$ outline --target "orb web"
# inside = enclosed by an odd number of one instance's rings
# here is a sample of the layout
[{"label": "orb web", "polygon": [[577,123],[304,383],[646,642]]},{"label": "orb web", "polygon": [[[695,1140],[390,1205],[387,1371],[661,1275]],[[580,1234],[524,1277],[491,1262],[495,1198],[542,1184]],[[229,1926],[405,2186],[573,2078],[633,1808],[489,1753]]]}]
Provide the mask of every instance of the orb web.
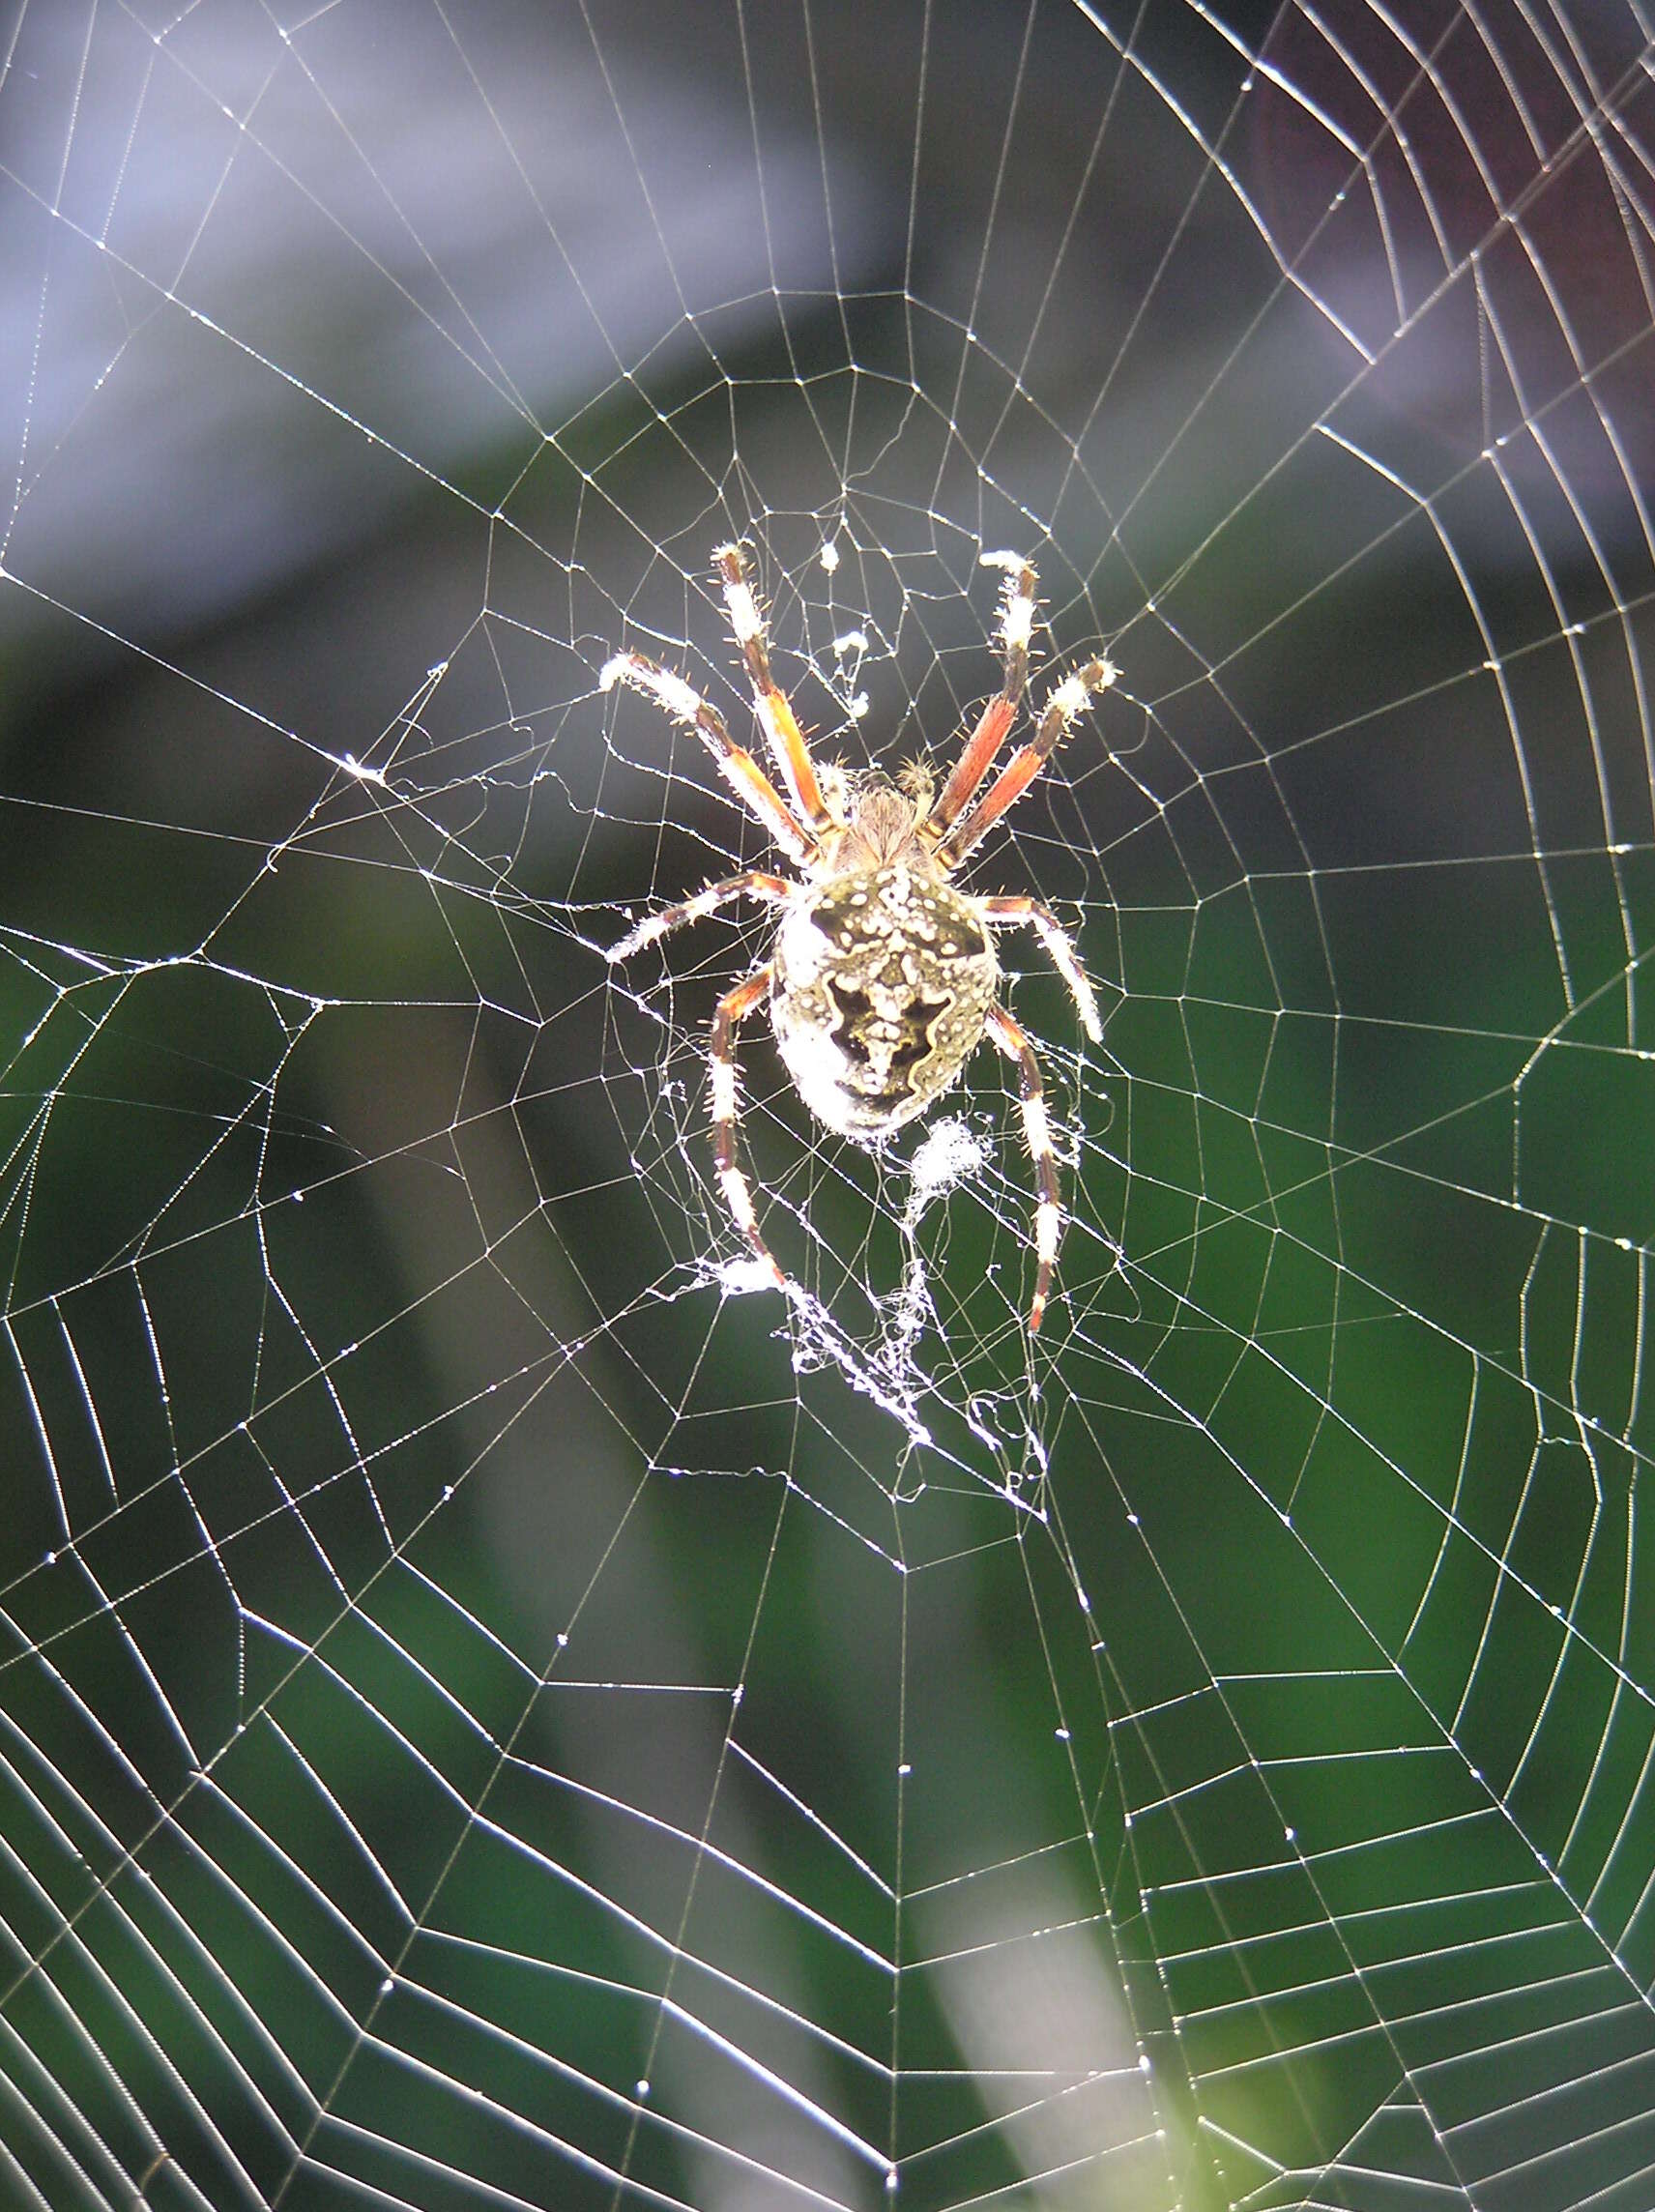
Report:
[{"label": "orb web", "polygon": [[[35,2205],[622,2205],[1643,2206],[1655,2172],[1650,1616],[1636,1491],[1648,1442],[1650,732],[1651,46],[1637,10],[1046,8],[752,8],[86,12],[17,9],[0,80],[7,745],[0,782],[0,1347],[9,1509],[0,1547],[0,2196]],[[1104,1017],[1094,1045],[1036,940],[1004,938],[1005,998],[1039,1052],[1069,1213],[1050,1309],[1029,1338],[1034,1187],[1011,1071],[986,1047],[926,1119],[869,1151],[814,1121],[755,1014],[741,1039],[742,1162],[789,1291],[751,1263],[709,1145],[708,1020],[775,924],[742,908],[607,963],[637,917],[777,855],[691,732],[598,677],[616,652],[648,652],[761,743],[710,556],[737,538],[752,554],[775,667],[822,762],[945,767],[997,682],[998,550],[1039,567],[1031,696],[1104,649],[1121,673],[964,873],[970,889],[1039,896],[1074,933]]]}]

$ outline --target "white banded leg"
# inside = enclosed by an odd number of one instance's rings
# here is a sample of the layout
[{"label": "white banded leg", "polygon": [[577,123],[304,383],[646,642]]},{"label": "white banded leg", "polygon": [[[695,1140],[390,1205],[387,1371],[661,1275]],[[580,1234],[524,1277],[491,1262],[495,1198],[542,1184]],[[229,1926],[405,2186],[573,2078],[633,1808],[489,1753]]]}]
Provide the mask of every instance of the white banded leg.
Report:
[{"label": "white banded leg", "polygon": [[746,895],[774,904],[783,903],[798,887],[782,878],[763,871],[748,871],[711,884],[686,901],[662,910],[639,922],[625,937],[605,952],[610,963],[620,963],[671,932],[710,916],[731,900]]},{"label": "white banded leg", "polygon": [[1027,1142],[1035,1173],[1038,1194],[1035,1215],[1036,1280],[1028,1325],[1031,1334],[1039,1329],[1059,1251],[1061,1226],[1058,1163],[1051,1143],[1038,1062],[1027,1035],[1010,1014],[997,1004],[988,1011],[987,1026],[999,1049],[1019,1066],[1022,1113]]},{"label": "white banded leg", "polygon": [[728,618],[747,669],[756,710],[777,767],[800,816],[818,839],[833,826],[809,749],[787,697],[773,678],[769,660],[767,626],[760,611],[745,552],[739,542],[714,547],[712,559],[720,578]]},{"label": "white banded leg", "polygon": [[739,798],[795,859],[805,860],[815,856],[818,844],[747,749],[736,743],[721,714],[683,679],[636,652],[615,655],[600,671],[599,687],[608,691],[619,682],[642,692],[674,719],[699,736]]},{"label": "white banded leg", "polygon": [[1004,896],[982,899],[979,910],[993,925],[1028,924],[1035,929],[1051,960],[1070,991],[1088,1036],[1095,1043],[1102,1042],[1102,1031],[1095,996],[1079,961],[1071,939],[1050,909],[1041,902],[1026,896]]},{"label": "white banded leg", "polygon": [[723,1198],[731,1215],[759,1259],[766,1264],[777,1287],[786,1289],[786,1277],[769,1250],[759,1228],[750,1188],[737,1159],[737,1127],[739,1110],[735,1039],[739,1025],[769,992],[772,975],[772,965],[768,962],[720,999],[712,1019],[711,1034],[711,1113],[715,1165]]}]

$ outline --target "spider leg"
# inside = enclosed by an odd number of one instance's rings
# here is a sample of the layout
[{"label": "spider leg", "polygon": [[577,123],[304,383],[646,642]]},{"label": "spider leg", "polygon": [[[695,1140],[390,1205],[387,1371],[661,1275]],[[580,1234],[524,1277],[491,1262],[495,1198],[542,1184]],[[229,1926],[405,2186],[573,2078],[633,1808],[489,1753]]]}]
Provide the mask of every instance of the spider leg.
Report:
[{"label": "spider leg", "polygon": [[777,766],[799,812],[819,838],[834,822],[826,804],[808,745],[783,691],[775,683],[769,663],[767,631],[757,602],[745,555],[740,544],[732,543],[715,548],[712,558],[720,575],[729,621],[748,672],[757,712]]},{"label": "spider leg", "polygon": [[738,797],[794,859],[805,862],[814,857],[819,846],[748,751],[736,743],[719,713],[683,679],[664,669],[642,654],[626,653],[614,656],[600,672],[599,686],[606,690],[622,682],[642,692],[682,725],[694,731],[702,740]]},{"label": "spider leg", "polygon": [[1048,697],[1033,739],[1016,751],[990,788],[939,847],[936,857],[940,866],[951,871],[1034,780],[1076,717],[1087,708],[1092,699],[1116,681],[1118,671],[1108,657],[1095,656],[1057,684]]},{"label": "spider leg", "polygon": [[781,877],[755,869],[711,884],[687,900],[659,911],[641,921],[621,941],[607,950],[605,957],[611,964],[624,961],[650,944],[679,928],[711,915],[723,905],[744,894],[775,905],[784,902],[798,887]]},{"label": "spider leg", "polygon": [[1040,1326],[1060,1244],[1061,1221],[1058,1164],[1051,1143],[1038,1063],[1031,1045],[1018,1023],[1000,1005],[990,1007],[986,1025],[1001,1052],[1019,1065],[1022,1110],[1027,1144],[1035,1169],[1038,1192],[1035,1219],[1036,1280],[1028,1326],[1032,1335]]},{"label": "spider leg", "polygon": [[1029,896],[999,896],[978,901],[978,911],[994,925],[1029,924],[1034,928],[1055,967],[1068,987],[1088,1035],[1097,1044],[1103,1039],[1095,995],[1080,964],[1071,939],[1049,908]]},{"label": "spider leg", "polygon": [[777,1287],[786,1289],[786,1278],[765,1241],[758,1224],[750,1189],[737,1159],[736,1133],[739,1114],[735,1040],[737,1027],[766,995],[771,983],[772,964],[767,963],[723,996],[715,1009],[711,1029],[711,1114],[716,1172],[727,1208],[759,1259],[767,1265]]},{"label": "spider leg", "polygon": [[1004,568],[1005,574],[998,634],[1005,672],[1002,691],[986,705],[939,798],[924,822],[927,832],[940,840],[963,810],[981,782],[1015,719],[1027,681],[1037,584],[1035,568],[1013,553],[984,553],[978,565]]}]

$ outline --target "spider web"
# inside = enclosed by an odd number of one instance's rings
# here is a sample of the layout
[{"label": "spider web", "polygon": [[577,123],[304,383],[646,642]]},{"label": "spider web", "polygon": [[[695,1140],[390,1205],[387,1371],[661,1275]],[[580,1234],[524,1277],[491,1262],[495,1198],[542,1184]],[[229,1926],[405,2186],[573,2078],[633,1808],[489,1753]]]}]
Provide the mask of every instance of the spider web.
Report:
[{"label": "spider web", "polygon": [[[177,14],[36,1],[10,14],[0,92],[5,694],[0,1677],[0,2200],[21,2206],[1514,2206],[1655,2205],[1655,1648],[1636,1489],[1646,1454],[1655,1044],[1640,987],[1655,923],[1650,713],[1651,37],[1640,8],[883,6],[279,9],[212,0]],[[945,763],[996,682],[994,551],[1039,563],[1036,702],[1063,666],[1106,647],[1122,674],[968,869],[971,889],[1038,894],[1074,929],[1105,1016],[1095,1048],[1035,943],[1006,938],[1007,996],[1045,1070],[1070,1216],[1044,1328],[1027,1337],[1034,1190],[1008,1075],[987,1048],[923,1123],[869,1153],[812,1122],[756,1017],[742,1040],[742,1156],[790,1292],[759,1282],[719,1196],[707,1139],[706,1023],[774,920],[731,913],[608,967],[629,919],[773,854],[692,736],[596,676],[613,652],[645,650],[753,727],[708,556],[734,537],[751,547],[782,680],[822,760]]]}]

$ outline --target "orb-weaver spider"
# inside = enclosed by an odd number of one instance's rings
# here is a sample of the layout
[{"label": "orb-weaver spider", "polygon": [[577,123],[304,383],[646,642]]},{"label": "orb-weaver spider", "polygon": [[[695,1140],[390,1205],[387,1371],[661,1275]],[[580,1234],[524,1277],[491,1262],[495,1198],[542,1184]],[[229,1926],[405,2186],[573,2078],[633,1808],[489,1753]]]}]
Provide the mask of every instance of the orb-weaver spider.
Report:
[{"label": "orb-weaver spider", "polygon": [[1061,1221],[1058,1175],[1036,1057],[1024,1031],[998,1001],[997,927],[1031,924],[1070,990],[1089,1037],[1102,1039],[1096,1002],[1068,937],[1049,908],[1030,896],[977,896],[955,888],[950,879],[984,835],[1036,777],[1074,720],[1118,673],[1106,656],[1090,658],[1052,687],[1031,735],[977,796],[1020,708],[1028,675],[1038,583],[1033,566],[1014,553],[984,554],[982,564],[1005,570],[998,628],[1004,681],[979,716],[940,794],[922,770],[894,782],[881,772],[818,769],[788,701],[771,675],[766,630],[742,547],[728,543],[711,557],[783,791],[733,738],[720,713],[682,679],[637,652],[616,655],[601,671],[601,687],[626,683],[702,739],[736,794],[799,868],[798,879],[749,869],[649,917],[607,952],[612,963],[745,895],[782,910],[771,955],[719,1001],[711,1026],[711,1113],[717,1176],[731,1215],[781,1289],[787,1280],[766,1243],[737,1153],[737,1026],[768,996],[776,1044],[801,1096],[826,1126],[873,1146],[917,1116],[955,1081],[985,1031],[1020,1072],[1022,1118],[1039,1189],[1034,1231],[1036,1276],[1028,1327],[1039,1328],[1057,1258]]}]

